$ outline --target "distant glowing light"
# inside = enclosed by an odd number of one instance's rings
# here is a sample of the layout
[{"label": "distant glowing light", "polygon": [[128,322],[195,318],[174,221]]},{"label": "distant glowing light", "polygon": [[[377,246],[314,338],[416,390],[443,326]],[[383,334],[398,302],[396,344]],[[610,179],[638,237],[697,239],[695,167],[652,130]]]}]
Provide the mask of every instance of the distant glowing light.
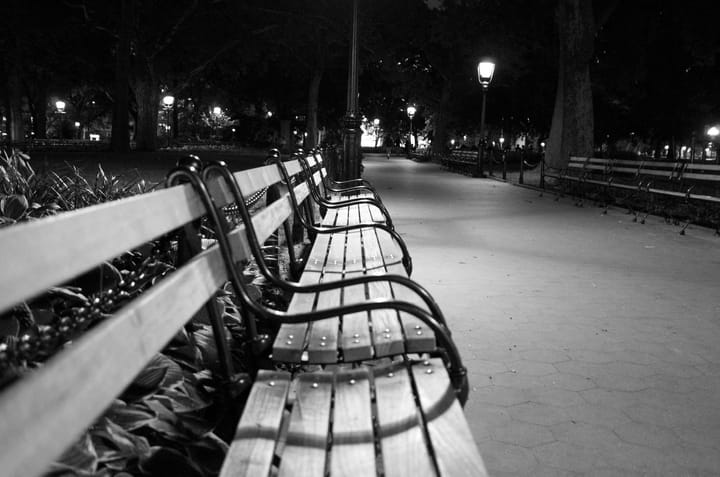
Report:
[{"label": "distant glowing light", "polygon": [[169,108],[174,104],[175,100],[174,96],[170,95],[167,95],[163,97],[162,101],[165,107],[168,108]]},{"label": "distant glowing light", "polygon": [[219,116],[222,114],[222,108],[218,106],[215,106],[212,111],[214,115]]},{"label": "distant glowing light", "polygon": [[65,111],[66,104],[64,101],[60,100],[57,100],[55,104],[56,107],[58,112],[60,113],[64,113]]},{"label": "distant glowing light", "polygon": [[417,111],[415,107],[411,105],[412,106],[408,106],[406,111],[411,120],[412,119],[416,113],[416,111]]},{"label": "distant glowing light", "polygon": [[713,137],[713,138],[717,137],[720,133],[720,128],[717,126],[711,126],[707,131],[707,135]]}]

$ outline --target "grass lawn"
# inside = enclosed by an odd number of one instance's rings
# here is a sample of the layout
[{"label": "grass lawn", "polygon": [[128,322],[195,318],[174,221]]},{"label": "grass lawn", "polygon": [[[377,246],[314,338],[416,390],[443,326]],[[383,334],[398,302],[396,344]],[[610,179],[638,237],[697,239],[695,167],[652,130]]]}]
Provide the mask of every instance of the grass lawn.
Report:
[{"label": "grass lawn", "polygon": [[68,171],[69,165],[79,167],[86,178],[94,176],[100,164],[107,175],[121,176],[122,179],[132,180],[139,176],[149,183],[162,182],[168,172],[172,169],[179,158],[189,154],[194,154],[204,160],[220,159],[229,164],[231,170],[236,171],[254,168],[263,164],[267,153],[266,149],[239,149],[234,151],[190,150],[172,151],[116,153],[110,152],[79,152],[43,150],[30,152],[31,164],[36,171],[54,171],[61,175]]}]

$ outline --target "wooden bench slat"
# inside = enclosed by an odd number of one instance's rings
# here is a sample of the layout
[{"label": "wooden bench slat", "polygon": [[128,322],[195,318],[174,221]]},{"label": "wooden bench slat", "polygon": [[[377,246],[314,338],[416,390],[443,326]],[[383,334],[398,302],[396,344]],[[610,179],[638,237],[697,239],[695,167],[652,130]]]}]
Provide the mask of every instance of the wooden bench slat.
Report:
[{"label": "wooden bench slat", "polygon": [[331,234],[318,234],[312,247],[305,267],[305,271],[315,271],[320,272],[324,269],[329,246],[331,239]]},{"label": "wooden bench slat", "polygon": [[479,477],[486,476],[487,472],[461,408],[455,396],[454,389],[451,387],[449,377],[441,359],[436,358],[428,361],[429,366],[422,363],[413,364],[412,371],[430,439],[438,467],[442,475],[455,476],[471,475]]},{"label": "wooden bench slat", "polygon": [[283,371],[276,371],[260,370],[246,403],[243,414],[238,424],[234,438],[228,451],[220,473],[220,477],[232,477],[269,475],[280,431],[288,393],[291,382],[290,373]]},{"label": "wooden bench slat", "polygon": [[[338,358],[339,326],[339,316],[312,322],[307,339],[307,348],[309,361],[312,363],[336,363]],[[318,293],[316,309],[325,309],[340,306],[342,293],[342,289],[334,289]],[[322,281],[332,281],[340,278],[339,276],[335,278],[325,275]]]},{"label": "wooden bench slat", "polygon": [[325,475],[330,419],[331,401],[334,377],[332,372],[321,371],[302,374],[296,379],[297,389],[291,413],[285,448],[280,464],[279,477],[312,477]]},{"label": "wooden bench slat", "polygon": [[[171,274],[128,306],[87,332],[70,347],[56,355],[40,369],[24,377],[22,381],[4,390],[0,397],[0,460],[3,464],[3,475],[17,476],[38,475],[66,449],[68,441],[57,436],[78,436],[101,414],[143,368],[150,359],[173,337],[182,326],[217,290],[228,277],[218,250],[213,248],[196,257],[179,270]],[[48,406],[48,396],[52,396],[52,405]]]},{"label": "wooden bench slat", "polygon": [[[343,356],[345,361],[353,361],[369,359],[373,358],[374,356],[367,312],[360,312],[343,316],[342,333],[341,335]],[[366,298],[366,289],[365,285],[353,285],[355,286],[345,287],[343,301],[344,304],[356,302],[363,302]],[[362,272],[348,272],[345,277],[349,279],[362,275]]]},{"label": "wooden bench slat", "polygon": [[374,381],[377,405],[377,417],[383,464],[385,475],[389,477],[401,476],[416,477],[435,476],[436,474],[425,439],[421,415],[415,404],[409,374],[403,366],[397,366],[393,371],[382,374],[376,374]]},{"label": "wooden bench slat", "polygon": [[697,173],[691,172],[685,172],[682,174],[682,178],[709,181],[715,182],[720,181],[720,174]]},{"label": "wooden bench slat", "polygon": [[[405,353],[405,344],[401,326],[399,320],[398,312],[394,310],[376,310],[371,312],[372,334],[376,357],[390,356]],[[369,298],[391,298],[392,296],[389,284],[386,282],[372,282],[367,285]]]},{"label": "wooden bench slat", "polygon": [[368,369],[363,368],[336,375],[336,380],[333,425],[333,443],[331,451],[331,476],[336,477],[376,477],[376,462],[369,375]]},{"label": "wooden bench slat", "polygon": [[[302,361],[303,355],[305,348],[306,337],[309,327],[309,323],[295,323],[293,324],[283,324],[280,328],[274,342],[272,356],[274,361],[285,362],[291,362],[298,363]],[[313,310],[316,297],[315,293],[295,293],[292,298],[288,307],[289,311],[295,313],[308,312]],[[299,282],[302,286],[317,283],[321,276],[320,272],[306,271],[301,276]]]},{"label": "wooden bench slat", "polygon": [[190,186],[181,186],[64,213],[43,220],[18,224],[6,229],[0,235],[0,248],[3,252],[3,272],[0,276],[0,313],[20,302],[45,291],[50,287],[69,280],[107,260],[117,256],[140,243],[147,242],[200,216],[204,209],[193,193]]},{"label": "wooden bench slat", "polygon": [[346,257],[344,270],[346,274],[350,272],[362,271],[364,269],[363,256],[364,246],[363,248],[362,233],[363,228],[358,230],[350,231],[346,234]]},{"label": "wooden bench slat", "polygon": [[346,237],[344,233],[338,233],[330,235],[330,245],[327,254],[323,271],[325,273],[335,273],[342,274],[344,270],[345,252],[345,243]]}]

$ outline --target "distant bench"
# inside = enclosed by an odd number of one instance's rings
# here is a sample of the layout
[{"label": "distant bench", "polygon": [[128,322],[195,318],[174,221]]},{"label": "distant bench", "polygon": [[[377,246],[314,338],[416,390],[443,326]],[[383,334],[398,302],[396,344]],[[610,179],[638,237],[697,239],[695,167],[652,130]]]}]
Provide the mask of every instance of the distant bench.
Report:
[{"label": "distant bench", "polygon": [[[427,292],[406,277],[411,267],[406,248],[393,229],[385,208],[366,182],[334,183],[324,176],[320,154],[233,174],[220,164],[208,165],[193,159],[169,175],[170,188],[0,230],[0,291],[1,313],[114,257],[159,238],[176,244],[180,260],[173,272],[137,296],[127,293],[142,277],[134,276],[66,317],[66,331],[79,327],[96,313],[110,314],[46,363],[0,393],[0,458],[5,476],[39,476],[90,426],[161,350],[202,308],[212,325],[218,354],[219,381],[232,394],[240,379],[234,371],[216,295],[226,296],[228,280],[248,334],[255,368],[270,353],[273,360],[290,364],[294,372],[273,368],[259,369],[220,475],[392,475],[486,475],[485,469],[461,409],[468,387],[465,372],[439,309]],[[278,229],[284,230],[289,251],[294,248],[288,219],[302,216],[315,237],[308,260],[289,252],[301,279],[292,283],[263,269],[267,279],[295,292],[287,312],[268,309],[247,289],[240,271],[250,258],[262,265],[261,245]],[[250,197],[269,187],[279,187],[278,199],[249,217],[243,195]],[[258,323],[282,324],[271,350],[271,337],[256,330]],[[308,198],[321,200],[328,213],[316,224],[317,210],[304,206]],[[28,335],[19,341],[31,347],[36,337]],[[215,231],[209,240],[203,231],[209,228]]]},{"label": "distant bench", "polygon": [[[571,156],[567,166],[560,170],[544,170],[544,178],[554,178],[572,189],[578,191],[581,199],[593,191],[599,191],[601,201],[605,202],[606,208],[612,200],[626,205],[635,212],[636,220],[643,222],[649,213],[658,212],[667,217],[677,220],[682,217],[713,224],[717,231],[720,224],[720,165],[707,163],[703,161],[698,162],[600,158]],[[686,227],[693,220],[688,220],[679,233],[684,234]],[[673,213],[673,207],[680,206],[683,210]],[[640,209],[645,210],[645,215],[640,218]]]},{"label": "distant bench", "polygon": [[441,157],[441,165],[454,172],[458,172],[468,175],[476,175],[478,171],[478,150],[469,150],[453,149],[450,153],[450,155],[445,155]]}]

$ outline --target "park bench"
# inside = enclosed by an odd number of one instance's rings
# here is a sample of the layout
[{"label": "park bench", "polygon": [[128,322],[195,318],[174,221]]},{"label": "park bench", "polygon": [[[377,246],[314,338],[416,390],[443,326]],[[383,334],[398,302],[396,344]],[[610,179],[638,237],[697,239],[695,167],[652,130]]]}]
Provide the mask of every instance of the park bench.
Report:
[{"label": "park bench", "polygon": [[[281,326],[271,358],[291,365],[259,369],[220,475],[354,475],[485,475],[485,471],[459,404],[468,390],[460,361],[434,302],[404,275],[403,251],[387,224],[366,220],[373,203],[352,203],[327,213],[320,223],[312,251],[298,282],[284,285],[296,290],[287,312],[268,309],[245,289],[240,267],[259,251],[255,249],[292,217],[306,213],[300,205],[311,196],[310,182],[320,186],[321,174],[311,156],[307,164],[315,169],[309,176],[298,159],[285,163],[285,171],[274,164],[224,177],[222,166],[206,167],[201,174],[196,163],[171,172],[166,189],[0,230],[0,291],[0,314],[129,250],[165,236],[178,241],[178,256],[182,258],[174,271],[138,296],[133,296],[38,369],[2,390],[0,397],[0,458],[5,476],[39,476],[113,402],[154,357],[202,308],[213,326],[221,375],[230,392],[243,380],[233,369],[215,296],[226,293],[226,283],[231,282],[259,366],[271,340],[254,327],[265,320],[284,326],[307,326],[309,339],[301,354],[286,352],[283,343],[302,339]],[[244,208],[245,200],[236,203],[239,190],[249,196],[282,183],[289,191],[236,225],[226,217]],[[104,311],[141,277],[129,277],[115,289],[68,316],[66,327],[76,327],[90,316]],[[401,350],[391,336],[412,336],[416,336],[427,338],[422,345],[403,341]],[[202,240],[199,231],[210,225],[216,233],[212,240]],[[316,333],[333,321],[338,335]],[[30,347],[33,339],[22,337],[19,342]]]},{"label": "park bench", "polygon": [[441,165],[451,171],[458,172],[468,175],[476,175],[478,171],[478,150],[469,150],[453,149],[449,156],[445,155],[441,157]]},{"label": "park bench", "polygon": [[649,213],[657,213],[678,222],[685,218],[685,223],[679,233],[684,234],[687,227],[693,221],[712,224],[717,230],[719,225],[720,183],[720,165],[702,162],[670,161],[647,159],[620,159],[571,156],[565,169],[552,171],[544,170],[544,178],[554,178],[566,185],[580,197],[578,205],[587,197],[595,197],[605,204],[605,211],[612,202],[624,205],[635,214],[635,220],[644,223]]}]

